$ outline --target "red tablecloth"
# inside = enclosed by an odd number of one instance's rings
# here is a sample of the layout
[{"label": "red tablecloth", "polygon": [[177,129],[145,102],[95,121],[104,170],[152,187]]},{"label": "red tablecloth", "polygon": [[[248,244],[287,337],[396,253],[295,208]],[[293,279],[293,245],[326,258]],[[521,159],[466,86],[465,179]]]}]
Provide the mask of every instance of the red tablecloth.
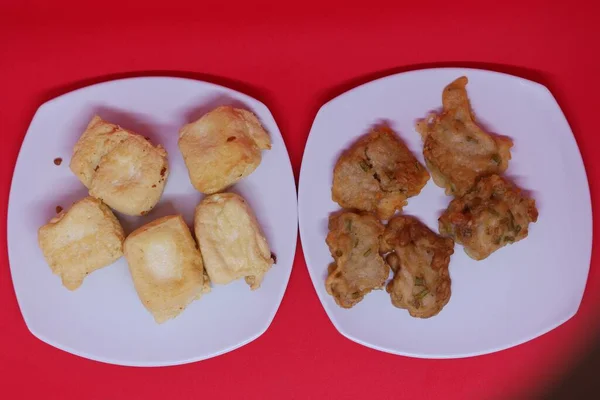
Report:
[{"label": "red tablecloth", "polygon": [[[321,104],[355,85],[392,73],[430,66],[470,66],[504,71],[543,83],[555,94],[570,123],[583,154],[595,206],[599,200],[600,160],[593,150],[599,148],[598,116],[600,25],[596,13],[582,2],[564,1],[558,6],[549,1],[461,2],[436,1],[380,3],[374,0],[353,5],[347,2],[306,1],[272,5],[258,1],[164,2],[154,5],[147,1],[116,1],[56,3],[7,0],[0,2],[0,117],[1,136],[0,179],[1,233],[5,235],[7,202],[13,168],[23,136],[37,107],[53,97],[90,84],[116,78],[150,74],[183,76],[215,82],[250,94],[267,104],[280,126],[297,177],[307,136],[314,117]],[[541,391],[556,381],[583,354],[592,336],[598,334],[598,308],[600,301],[600,258],[594,253],[587,289],[578,315],[560,327],[524,345],[495,354],[460,360],[425,360],[394,356],[365,348],[342,337],[328,320],[309,280],[300,244],[285,298],[270,328],[263,336],[239,350],[205,361],[177,367],[143,369],[114,366],[83,359],[50,347],[33,337],[25,326],[13,294],[4,236],[0,241],[0,397],[113,399],[150,398],[359,398],[474,399],[522,396]]]}]

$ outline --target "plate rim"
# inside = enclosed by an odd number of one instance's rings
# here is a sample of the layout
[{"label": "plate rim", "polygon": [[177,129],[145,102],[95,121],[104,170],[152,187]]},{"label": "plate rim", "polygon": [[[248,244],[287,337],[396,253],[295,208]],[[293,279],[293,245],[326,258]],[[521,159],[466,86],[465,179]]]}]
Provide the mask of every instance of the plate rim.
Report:
[{"label": "plate rim", "polygon": [[[307,271],[308,271],[314,290],[328,318],[338,332],[346,338],[365,347],[395,355],[424,359],[456,359],[472,357],[495,353],[504,350],[523,344],[539,337],[555,329],[569,320],[579,311],[588,282],[593,246],[593,210],[589,182],[582,154],[571,126],[557,100],[548,87],[541,83],[512,74],[479,68],[461,67],[434,67],[415,69],[386,75],[355,86],[339,94],[322,105],[314,117],[305,146],[300,168],[298,182],[298,219],[300,238]],[[322,283],[320,278],[314,276],[309,265],[309,255],[304,249],[304,238],[309,236],[303,217],[304,192],[303,187],[307,185],[304,181],[306,176],[305,169],[305,157],[308,149],[314,139],[313,130],[318,119],[327,108],[352,92],[369,85],[398,76],[406,76],[439,72],[437,71],[454,72],[465,75],[471,72],[500,76],[510,79],[520,81],[537,90],[542,90],[554,103],[558,112],[558,116],[562,119],[569,131],[568,140],[574,146],[577,164],[577,168],[583,179],[587,193],[583,206],[588,210],[591,217],[588,226],[589,238],[586,277],[585,284],[578,300],[577,307],[556,323],[548,326],[534,334],[522,339],[514,341],[504,346],[499,346],[481,351],[443,354],[422,354],[396,350],[364,341],[352,335],[340,327],[339,322],[333,316],[317,287],[317,282]]]},{"label": "plate rim", "polygon": [[[19,148],[11,176],[6,217],[6,238],[9,274],[20,314],[28,331],[35,337],[46,344],[73,355],[95,361],[113,365],[148,368],[153,367],[164,367],[188,364],[210,359],[236,350],[254,341],[263,335],[270,327],[282,303],[288,288],[298,247],[298,189],[288,148],[283,135],[271,110],[260,100],[236,89],[204,80],[164,75],[142,75],[138,76],[111,79],[81,87],[52,98],[39,105],[29,123]],[[139,80],[168,81],[177,81],[195,85],[200,85],[214,89],[227,91],[256,102],[267,111],[281,138],[287,158],[287,166],[292,176],[292,183],[295,195],[295,204],[290,208],[295,211],[295,222],[296,228],[293,235],[291,264],[283,285],[283,289],[278,297],[277,307],[269,314],[265,324],[259,331],[245,340],[205,356],[191,357],[184,359],[165,361],[132,362],[94,355],[86,352],[77,350],[49,339],[32,327],[31,321],[23,309],[20,291],[13,278],[13,265],[14,255],[10,245],[10,227],[15,223],[11,217],[11,206],[14,202],[14,177],[23,157],[23,149],[31,138],[30,131],[37,117],[47,106],[66,97],[84,92],[98,87],[126,81],[141,81]]]}]

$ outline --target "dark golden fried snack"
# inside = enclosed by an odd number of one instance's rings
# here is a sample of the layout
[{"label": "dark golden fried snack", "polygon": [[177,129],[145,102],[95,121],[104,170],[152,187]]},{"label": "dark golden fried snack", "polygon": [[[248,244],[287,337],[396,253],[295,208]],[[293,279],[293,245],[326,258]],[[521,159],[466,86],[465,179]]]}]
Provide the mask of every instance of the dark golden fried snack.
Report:
[{"label": "dark golden fried snack", "polygon": [[481,178],[473,188],[464,196],[454,199],[439,219],[439,229],[441,234],[452,237],[456,242],[463,245],[467,255],[476,260],[482,260],[498,249],[508,244],[514,243],[527,237],[529,223],[537,221],[538,213],[534,199],[529,198],[516,186],[498,175],[493,175],[488,177]]},{"label": "dark golden fried snack", "polygon": [[380,241],[385,227],[372,215],[367,214],[361,215],[350,212],[344,212],[331,216],[329,220],[329,233],[326,240],[335,262],[329,266],[329,272],[325,285],[328,293],[333,296],[337,304],[344,308],[350,308],[362,300],[364,296],[374,289],[382,288],[389,274],[389,268],[379,253]]},{"label": "dark golden fried snack", "polygon": [[416,127],[424,141],[424,148],[423,152],[427,166],[431,173],[434,181],[439,186],[445,188],[445,194],[459,196],[467,192],[475,183],[479,177],[504,172],[508,166],[508,162],[511,158],[510,149],[513,143],[509,138],[490,135],[481,129],[475,121],[466,90],[468,81],[467,77],[462,77],[447,85],[442,94],[443,111],[438,114],[433,113],[423,120],[419,121]]},{"label": "dark golden fried snack", "polygon": [[449,238],[440,237],[415,218],[410,216],[400,215],[389,221],[383,236],[381,248],[382,252],[392,252],[385,258],[395,273],[394,279],[386,287],[394,306],[408,310],[411,316],[421,318],[427,318],[437,315],[448,302],[451,294],[451,282],[448,269],[451,255],[454,251],[454,241]]},{"label": "dark golden fried snack", "polygon": [[357,142],[341,156],[335,165],[332,192],[332,199],[344,208],[352,208],[376,213],[380,219],[389,219],[397,210],[401,210],[406,204],[408,198],[417,195],[425,185],[429,178],[429,174],[404,144],[390,128],[384,126],[374,129],[367,135]]}]

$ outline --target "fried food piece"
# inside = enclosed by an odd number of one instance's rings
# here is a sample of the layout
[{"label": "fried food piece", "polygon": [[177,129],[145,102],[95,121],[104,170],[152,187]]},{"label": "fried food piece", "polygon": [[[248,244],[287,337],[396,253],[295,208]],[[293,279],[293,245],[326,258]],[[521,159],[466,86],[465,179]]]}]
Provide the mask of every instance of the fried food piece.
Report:
[{"label": "fried food piece", "polygon": [[338,305],[344,308],[350,308],[362,300],[364,296],[373,290],[382,289],[389,274],[389,268],[380,254],[380,240],[385,228],[375,216],[368,214],[359,214],[347,211],[329,217],[329,231],[326,240],[335,262],[330,265],[327,278],[325,284],[327,292],[333,297]]},{"label": "fried food piece", "polygon": [[430,175],[406,146],[388,126],[382,126],[372,130],[364,137],[359,140],[339,158],[334,169],[332,197],[341,207],[373,212],[381,219],[389,219],[397,210],[401,210],[407,203],[407,199],[418,194],[428,181]]},{"label": "fried food piece", "polygon": [[423,152],[427,166],[431,173],[434,181],[437,185],[445,189],[447,195],[461,196],[469,190],[476,182],[479,177],[501,173],[505,171],[511,158],[510,150],[513,144],[509,138],[491,135],[482,130],[477,124],[468,99],[466,88],[468,81],[467,77],[460,77],[448,85],[444,90],[442,95],[443,111],[438,114],[433,113],[417,123],[416,129],[421,135],[424,141],[424,148]]},{"label": "fried food piece", "polygon": [[382,243],[382,252],[392,252],[386,256],[386,260],[395,272],[393,280],[388,283],[386,290],[390,294],[393,305],[399,308],[407,309],[412,317],[427,318],[437,315],[448,302],[451,294],[451,282],[448,269],[451,256],[454,252],[454,243],[452,239],[439,236],[414,217],[399,215],[389,221],[384,233]]},{"label": "fried food piece", "polygon": [[259,288],[266,273],[274,263],[268,243],[261,230],[255,215],[245,200],[239,195],[232,193],[221,193],[206,197],[197,207],[195,213],[195,231],[203,256],[206,270],[212,282],[216,284],[226,284],[243,277],[252,290]]},{"label": "fried food piece", "polygon": [[134,133],[105,121],[96,115],[92,119],[74,147],[73,154],[70,163],[70,168],[73,172],[88,189],[91,186],[93,178],[102,158]]},{"label": "fried food piece", "polygon": [[254,114],[246,110],[225,106],[221,106],[211,111],[196,121],[181,127],[178,144],[186,165],[192,185],[200,192],[208,194],[219,192],[249,175],[257,168],[261,161],[261,150],[270,149],[271,143],[270,138]]},{"label": "fried food piece", "polygon": [[177,316],[193,301],[210,291],[210,284],[205,274],[202,257],[188,227],[180,215],[173,215],[160,218],[137,229],[128,236],[124,244],[124,251],[138,296],[145,307],[153,316],[157,323],[162,323]]},{"label": "fried food piece", "polygon": [[534,199],[528,198],[522,191],[509,181],[497,175],[492,175],[480,179],[470,192],[461,197],[454,199],[439,219],[439,229],[441,234],[452,237],[456,242],[463,245],[468,256],[476,260],[483,260],[492,253],[505,245],[514,243],[527,237],[529,223],[537,221],[538,215]]},{"label": "fried food piece", "polygon": [[146,138],[104,120],[95,115],[76,144],[70,164],[71,170],[89,190],[90,195],[100,199],[113,209],[128,215],[145,215],[157,204],[162,195],[168,175],[167,152],[159,145],[155,147]]},{"label": "fried food piece", "polygon": [[99,200],[93,197],[87,197],[73,204],[69,210],[63,210],[47,224],[41,227],[38,232],[38,242],[43,254],[53,273],[61,277],[63,285],[70,290],[75,290],[80,286],[87,275],[96,270],[111,264],[123,255],[123,243],[125,236],[121,225],[110,209]]}]

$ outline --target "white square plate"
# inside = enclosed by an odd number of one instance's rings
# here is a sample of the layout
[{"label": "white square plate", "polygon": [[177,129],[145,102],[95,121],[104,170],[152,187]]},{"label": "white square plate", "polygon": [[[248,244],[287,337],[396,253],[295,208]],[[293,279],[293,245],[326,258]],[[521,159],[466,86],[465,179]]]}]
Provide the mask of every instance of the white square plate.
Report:
[{"label": "white square plate", "polygon": [[[35,115],[22,145],[13,177],[8,210],[8,247],[12,277],[19,305],[29,330],[44,342],[77,355],[109,363],[139,366],[173,365],[201,360],[233,350],[257,338],[269,327],[283,297],[294,259],[297,236],[297,202],[294,177],[285,145],[269,109],[259,101],[238,92],[206,82],[166,77],[145,77],[112,81],[84,88],[53,99],[40,107]],[[127,232],[161,216],[179,213],[192,225],[194,209],[203,196],[192,187],[177,144],[179,127],[223,103],[254,111],[270,135],[273,149],[263,152],[262,164],[251,175],[230,189],[244,196],[252,207],[277,258],[277,262],[267,274],[261,288],[252,292],[243,280],[224,286],[215,284],[211,293],[194,302],[178,317],[159,326],[138,300],[125,259],[121,259],[112,265],[90,274],[78,290],[71,292],[64,288],[45,262],[37,243],[37,230],[54,215],[56,206],[69,207],[72,202],[86,196],[87,190],[68,169],[73,146],[94,114],[145,136],[165,147],[169,155],[170,174],[163,197],[154,210],[144,217],[127,217],[117,214]],[[62,165],[54,166],[53,159],[63,157]]]},{"label": "white square plate", "polygon": [[[542,85],[509,75],[473,69],[429,69],[388,76],[353,89],[330,101],[321,108],[313,124],[304,154],[299,183],[299,216],[302,244],[309,272],[318,295],[330,319],[341,334],[365,346],[396,354],[427,358],[465,357],[498,351],[530,340],[558,326],[576,313],[583,294],[590,263],[592,240],[592,220],[589,188],[582,159],[568,123],[551,93]],[[514,145],[507,175],[533,194],[539,210],[539,221],[532,225],[527,239],[499,250],[484,261],[476,262],[467,256],[458,244],[450,264],[452,295],[449,302],[439,315],[425,320],[410,317],[407,311],[393,307],[386,291],[374,291],[351,310],[339,308],[326,292],[324,283],[331,258],[326,242],[328,216],[340,207],[330,199],[333,168],[341,152],[378,122],[387,121],[419,159],[423,161],[421,137],[414,129],[415,122],[433,110],[441,108],[441,93],[446,84],[463,75],[469,77],[468,94],[478,120],[487,130],[512,137]],[[419,195],[410,199],[404,213],[416,216],[437,232],[437,219],[451,199],[431,179]]]}]

